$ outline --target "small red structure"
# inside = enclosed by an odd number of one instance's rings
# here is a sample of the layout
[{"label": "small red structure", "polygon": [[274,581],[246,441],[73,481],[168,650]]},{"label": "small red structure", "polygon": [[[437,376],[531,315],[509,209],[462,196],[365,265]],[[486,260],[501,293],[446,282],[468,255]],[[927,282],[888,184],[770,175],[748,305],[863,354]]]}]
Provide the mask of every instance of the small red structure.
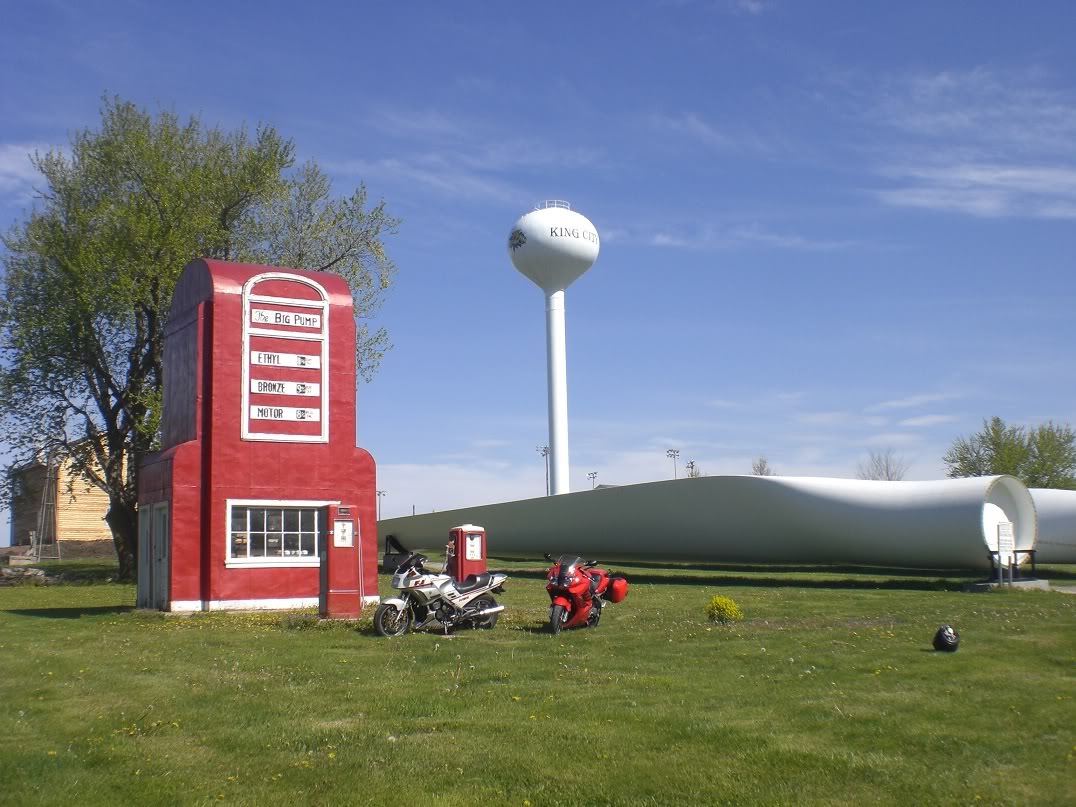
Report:
[{"label": "small red structure", "polygon": [[471,524],[466,524],[451,529],[449,543],[451,550],[451,561],[449,567],[449,572],[457,581],[465,581],[468,576],[481,574],[487,571],[486,552],[486,533],[482,527]]},{"label": "small red structure", "polygon": [[187,266],[175,289],[165,340],[162,451],[145,460],[140,472],[138,606],[177,611],[321,606],[323,616],[356,616],[364,602],[377,602],[375,463],[368,452],[355,446],[356,337],[352,298],[346,282],[337,275],[198,259]]}]

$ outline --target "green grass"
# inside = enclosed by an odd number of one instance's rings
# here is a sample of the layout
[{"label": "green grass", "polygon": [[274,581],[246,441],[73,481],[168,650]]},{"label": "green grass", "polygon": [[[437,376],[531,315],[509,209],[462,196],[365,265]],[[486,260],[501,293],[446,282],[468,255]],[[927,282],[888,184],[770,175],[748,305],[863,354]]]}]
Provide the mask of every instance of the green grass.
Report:
[{"label": "green grass", "polygon": [[[165,615],[133,611],[134,587],[107,582],[105,570],[81,575],[82,584],[0,587],[0,804],[393,804],[464,805],[947,804],[1073,804],[1076,798],[1074,679],[1076,596],[1044,592],[962,593],[970,579],[931,573],[797,567],[661,567],[645,564],[615,564],[633,583],[626,602],[608,609],[599,628],[550,636],[542,631],[547,608],[540,563],[494,562],[511,570],[501,623],[493,630],[386,640],[373,635],[369,623],[320,625],[306,616],[271,614]],[[727,628],[708,624],[703,608],[715,593],[733,597],[746,619]],[[932,632],[947,621],[963,634],[957,654],[930,653]],[[1049,569],[1058,584],[1074,585],[1076,568]]]}]

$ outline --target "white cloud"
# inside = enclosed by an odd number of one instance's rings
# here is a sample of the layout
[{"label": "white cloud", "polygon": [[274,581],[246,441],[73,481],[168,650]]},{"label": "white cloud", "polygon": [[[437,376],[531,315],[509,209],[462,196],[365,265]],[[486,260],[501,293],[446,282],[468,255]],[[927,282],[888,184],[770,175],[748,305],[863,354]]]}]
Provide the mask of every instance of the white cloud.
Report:
[{"label": "white cloud", "polygon": [[735,0],[733,7],[736,11],[753,15],[759,15],[765,12],[769,8],[771,4],[763,0]]},{"label": "white cloud", "polygon": [[961,393],[949,392],[942,392],[938,393],[930,393],[918,394],[896,399],[889,400],[867,407],[867,411],[875,411],[893,409],[900,409],[921,407],[929,404],[947,401],[961,397]]},{"label": "white cloud", "polygon": [[710,147],[729,147],[735,142],[715,125],[704,120],[692,112],[685,112],[678,115],[670,115],[658,113],[651,116],[650,122],[656,129],[668,133],[681,135]]},{"label": "white cloud", "polygon": [[518,206],[530,197],[521,189],[497,177],[464,167],[445,156],[429,154],[405,159],[389,158],[374,160],[359,159],[325,163],[327,169],[338,173],[360,175],[364,177],[417,183],[428,189],[445,195],[470,199],[490,199]]},{"label": "white cloud", "polygon": [[862,415],[845,411],[829,411],[825,412],[804,413],[796,416],[798,422],[808,425],[845,427],[861,426],[878,427],[886,425],[887,421],[886,417]]},{"label": "white cloud", "polygon": [[932,414],[909,418],[899,421],[896,425],[904,427],[927,427],[952,423],[957,422],[959,418],[953,415]]},{"label": "white cloud", "polygon": [[915,445],[922,443],[923,439],[921,435],[913,432],[885,432],[868,436],[860,442],[864,446],[885,448]]},{"label": "white cloud", "polygon": [[533,497],[543,495],[545,490],[544,469],[539,465],[519,467],[473,463],[442,462],[427,464],[382,464],[378,466],[378,487],[386,491],[382,504],[382,517],[387,518],[411,514],[413,506],[416,514]]},{"label": "white cloud", "polygon": [[683,231],[660,230],[643,238],[643,242],[654,247],[705,251],[757,247],[770,247],[780,249],[807,251],[836,251],[862,246],[862,242],[850,240],[817,239],[795,234],[773,232],[756,223],[749,223],[720,227],[710,224]]},{"label": "white cloud", "polygon": [[1070,89],[1058,90],[1044,85],[1041,76],[1015,73],[1000,74],[981,68],[976,70],[902,76],[887,83],[871,119],[903,138],[886,149],[901,156],[879,168],[879,174],[891,180],[894,186],[873,189],[874,197],[888,205],[935,210],[984,217],[1076,218],[1076,165],[1071,144],[1076,141],[1076,98]]},{"label": "white cloud", "polygon": [[28,196],[33,184],[42,182],[42,178],[31,162],[31,155],[37,152],[44,154],[50,148],[46,145],[37,143],[25,144],[0,144],[0,193],[9,194],[21,197]]},{"label": "white cloud", "polygon": [[890,173],[915,184],[900,188],[877,191],[877,197],[888,204],[964,213],[984,217],[1018,215],[1046,218],[1076,218],[1076,169],[1064,166],[1005,165],[982,163],[966,163],[941,166],[912,166],[890,169]]}]

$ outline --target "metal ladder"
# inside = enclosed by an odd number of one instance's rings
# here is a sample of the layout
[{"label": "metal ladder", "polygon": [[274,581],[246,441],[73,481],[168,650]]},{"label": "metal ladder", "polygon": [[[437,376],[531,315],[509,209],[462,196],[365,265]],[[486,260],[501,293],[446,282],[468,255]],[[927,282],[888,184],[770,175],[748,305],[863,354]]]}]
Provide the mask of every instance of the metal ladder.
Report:
[{"label": "metal ladder", "polygon": [[55,533],[56,511],[56,495],[58,467],[51,452],[46,461],[46,474],[36,531],[31,531],[31,543],[30,556],[36,561],[61,558],[60,545]]}]

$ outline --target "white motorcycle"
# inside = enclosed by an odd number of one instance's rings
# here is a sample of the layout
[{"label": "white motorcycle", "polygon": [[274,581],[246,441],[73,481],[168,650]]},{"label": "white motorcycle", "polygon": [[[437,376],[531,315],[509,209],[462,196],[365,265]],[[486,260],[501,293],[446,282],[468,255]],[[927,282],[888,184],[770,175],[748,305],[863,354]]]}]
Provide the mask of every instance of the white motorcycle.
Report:
[{"label": "white motorcycle", "polygon": [[487,629],[493,628],[504,606],[497,604],[492,594],[504,592],[502,585],[508,575],[501,572],[489,572],[469,576],[464,582],[457,581],[448,574],[427,572],[423,565],[428,559],[425,555],[412,553],[397,567],[390,584],[402,592],[401,597],[384,600],[374,614],[374,628],[379,635],[390,637],[403,635],[413,628],[418,629],[435,624],[447,633],[457,626],[469,626]]}]

